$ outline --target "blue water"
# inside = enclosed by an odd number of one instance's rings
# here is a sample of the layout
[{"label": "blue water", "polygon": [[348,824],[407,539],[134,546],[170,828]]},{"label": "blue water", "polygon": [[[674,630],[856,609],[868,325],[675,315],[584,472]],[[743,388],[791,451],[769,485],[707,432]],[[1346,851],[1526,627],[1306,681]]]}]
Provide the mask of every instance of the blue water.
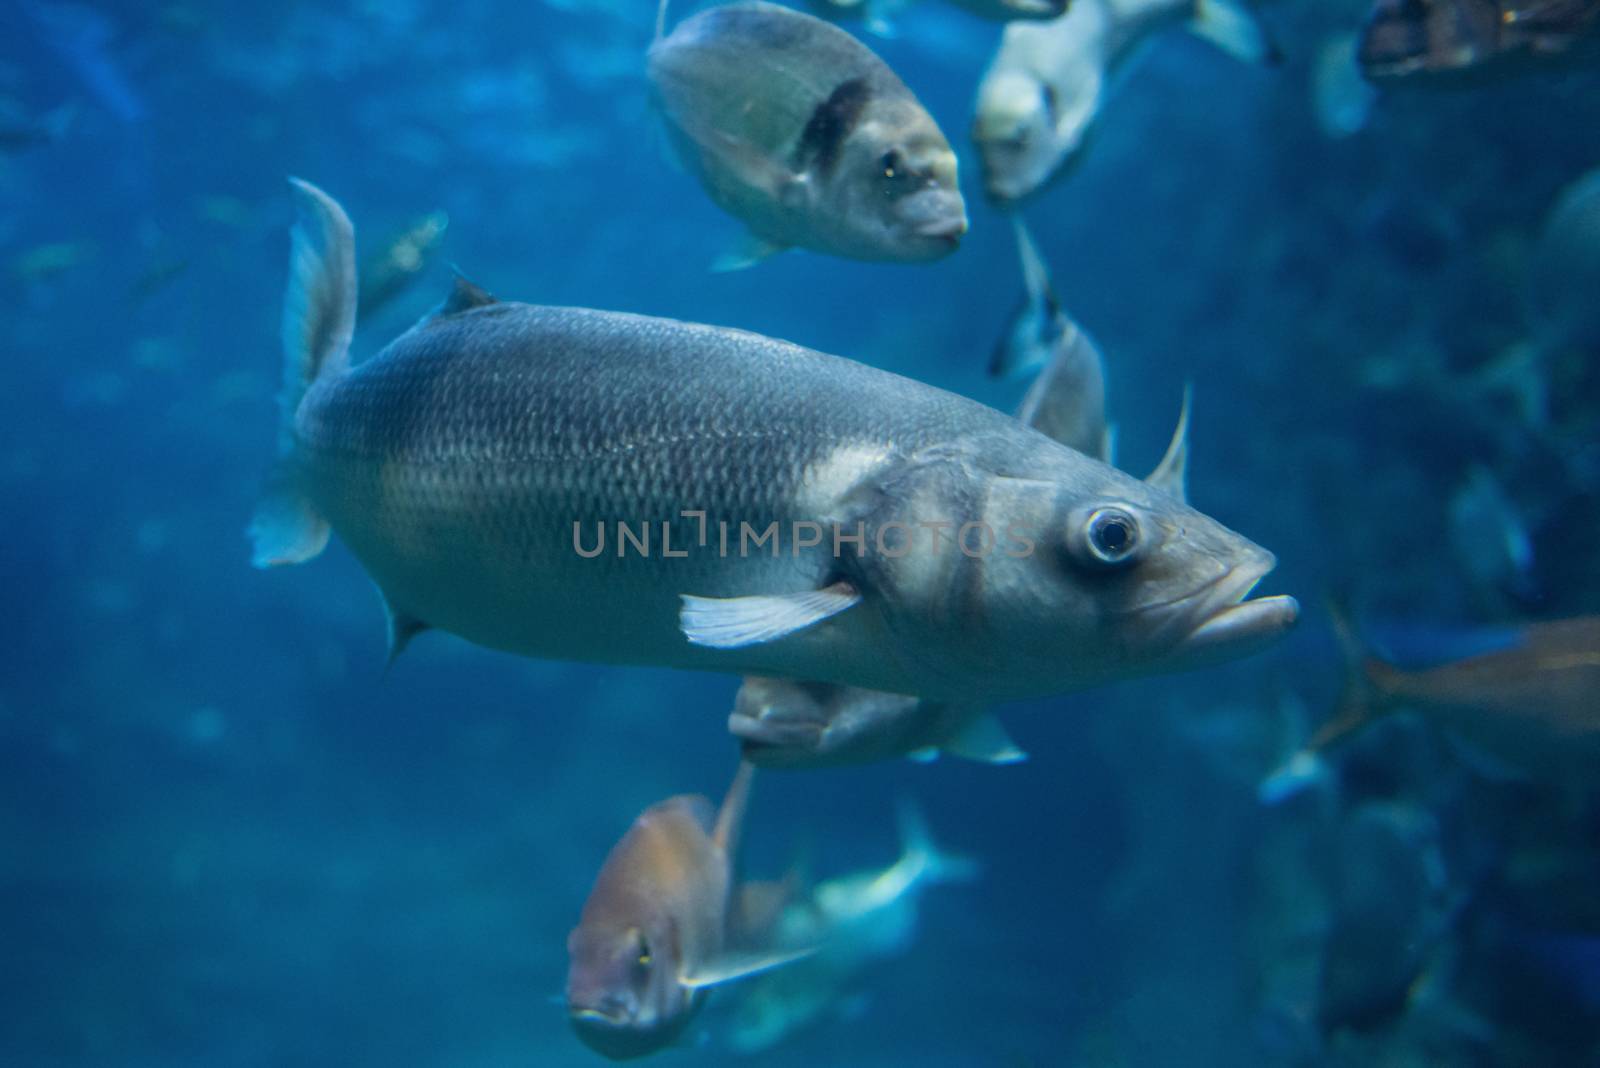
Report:
[{"label": "blue water", "polygon": [[[430,210],[449,213],[449,232],[422,279],[361,328],[355,350],[367,356],[441,298],[452,265],[505,298],[633,311],[745,328],[858,359],[1009,408],[1021,393],[983,375],[1021,286],[1009,226],[982,198],[967,132],[973,90],[1000,31],[928,0],[876,47],[921,97],[959,150],[973,228],[957,254],[930,266],[867,265],[794,252],[738,274],[705,271],[739,231],[664,154],[640,72],[654,14],[648,3],[370,0],[75,5],[32,0],[0,8],[0,96],[35,116],[70,103],[76,114],[60,143],[0,155],[0,496],[5,516],[0,661],[0,1066],[575,1065],[598,1063],[569,1033],[560,1005],[567,937],[605,852],[644,806],[676,792],[721,793],[734,767],[725,721],[736,679],[527,661],[428,633],[386,673],[378,594],[342,546],[302,568],[252,571],[243,531],[273,444],[290,174],[316,181],[346,205],[365,254]],[[1197,506],[1279,554],[1268,588],[1301,596],[1307,622],[1274,650],[1229,666],[1002,710],[1031,762],[1003,769],[947,761],[762,777],[746,834],[748,868],[775,877],[803,845],[821,876],[887,864],[896,855],[895,798],[914,795],[943,844],[982,859],[982,881],[928,892],[914,948],[869,975],[866,1006],[798,1035],[754,1064],[960,1066],[1344,1064],[1408,1045],[1400,1028],[1319,1033],[1301,997],[1331,878],[1319,850],[1363,791],[1441,808],[1442,834],[1493,871],[1503,826],[1539,803],[1492,797],[1487,821],[1443,748],[1399,731],[1400,770],[1359,776],[1343,799],[1259,810],[1254,785],[1285,752],[1280,711],[1291,695],[1317,720],[1330,708],[1341,670],[1318,607],[1325,590],[1356,591],[1369,615],[1444,625],[1499,625],[1600,609],[1599,502],[1584,475],[1600,412],[1593,354],[1551,354],[1552,417],[1534,428],[1499,398],[1448,388],[1529,335],[1520,282],[1542,216],[1557,191],[1600,160],[1600,74],[1590,68],[1382,98],[1366,131],[1333,141],[1316,128],[1306,84],[1315,47],[1362,16],[1355,0],[1281,0],[1263,11],[1288,56],[1281,68],[1250,69],[1181,34],[1164,35],[1121,83],[1085,161],[1026,209],[1065,303],[1104,348],[1122,460],[1141,473],[1159,458],[1187,381],[1196,387],[1190,491]],[[1487,466],[1527,510],[1536,556],[1531,594],[1475,583],[1448,549],[1447,506],[1471,462]],[[1489,1018],[1487,1063],[1593,1063],[1600,1018],[1588,993],[1555,1022]],[[662,1064],[729,1064],[710,1011]],[[1462,990],[1494,989],[1489,954],[1464,952]],[[1436,1046],[1407,1063],[1459,1063]]]}]

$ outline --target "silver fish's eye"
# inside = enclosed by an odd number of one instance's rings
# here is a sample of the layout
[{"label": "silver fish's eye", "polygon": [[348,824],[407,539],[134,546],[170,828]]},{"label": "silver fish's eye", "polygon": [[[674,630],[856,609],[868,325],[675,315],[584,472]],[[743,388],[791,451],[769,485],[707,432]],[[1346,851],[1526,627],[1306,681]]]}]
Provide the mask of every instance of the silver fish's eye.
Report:
[{"label": "silver fish's eye", "polygon": [[1121,565],[1131,560],[1137,554],[1140,538],[1138,520],[1127,511],[1116,507],[1103,507],[1091,513],[1085,526],[1086,542],[1090,555],[1099,562],[1110,565]]},{"label": "silver fish's eye", "polygon": [[895,179],[903,170],[903,163],[899,151],[891,149],[880,158],[879,164],[883,177],[887,179]]}]

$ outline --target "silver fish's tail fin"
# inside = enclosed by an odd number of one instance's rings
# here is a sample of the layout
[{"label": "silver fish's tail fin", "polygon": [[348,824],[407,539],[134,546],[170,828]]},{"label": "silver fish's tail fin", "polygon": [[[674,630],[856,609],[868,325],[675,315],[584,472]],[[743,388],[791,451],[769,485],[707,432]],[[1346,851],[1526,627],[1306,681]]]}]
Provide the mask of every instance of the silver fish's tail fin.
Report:
[{"label": "silver fish's tail fin", "polygon": [[910,799],[902,798],[896,806],[902,844],[902,854],[899,864],[906,869],[909,876],[908,882],[931,884],[974,881],[981,873],[981,865],[973,858],[943,852],[936,844],[920,807]]},{"label": "silver fish's tail fin", "polygon": [[304,397],[316,382],[343,374],[349,367],[349,350],[355,322],[357,283],[353,228],[348,216],[332,198],[307,182],[290,178],[297,216],[291,231],[291,248],[282,326],[285,367],[279,398],[278,461],[248,530],[254,547],[253,562],[258,568],[301,562],[319,554],[328,539],[328,526],[296,484],[294,421]]}]

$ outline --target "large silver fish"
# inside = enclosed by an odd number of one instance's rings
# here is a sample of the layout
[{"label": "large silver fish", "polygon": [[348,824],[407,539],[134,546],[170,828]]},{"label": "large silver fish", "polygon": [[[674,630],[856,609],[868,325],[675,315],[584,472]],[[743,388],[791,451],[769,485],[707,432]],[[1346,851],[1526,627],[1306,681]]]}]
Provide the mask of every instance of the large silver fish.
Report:
[{"label": "large silver fish", "polygon": [[1240,0],[1074,0],[1064,16],[1045,22],[1013,22],[1006,27],[1000,46],[979,86],[973,135],[983,160],[985,190],[999,203],[1016,202],[1040,189],[1082,149],[1116,72],[1154,32],[1184,23],[1195,33],[1248,62],[1265,62],[1275,57],[1275,49]]},{"label": "large silver fish", "polygon": [[300,182],[284,328],[287,357],[278,467],[251,528],[258,567],[310,560],[336,530],[380,587],[390,613],[392,650],[431,625],[492,648],[547,658],[654,665],[808,679],[955,701],[1033,697],[1235,657],[1269,644],[1292,624],[1298,608],[1288,596],[1243,600],[1274,563],[1273,555],[1172,497],[970,400],[850,361],[740,331],[602,311],[502,303],[464,282],[441,308],[368,362],[349,366],[355,287],[352,226],[336,202]]},{"label": "large silver fish", "polygon": [[647,71],[669,134],[679,154],[719,206],[748,225],[755,243],[741,258],[724,260],[722,266],[738,266],[791,245],[861,260],[912,262],[934,260],[955,250],[968,225],[957,181],[957,160],[946,139],[914,95],[884,62],[844,30],[800,12],[759,1],[718,6],[684,21],[650,48]]}]

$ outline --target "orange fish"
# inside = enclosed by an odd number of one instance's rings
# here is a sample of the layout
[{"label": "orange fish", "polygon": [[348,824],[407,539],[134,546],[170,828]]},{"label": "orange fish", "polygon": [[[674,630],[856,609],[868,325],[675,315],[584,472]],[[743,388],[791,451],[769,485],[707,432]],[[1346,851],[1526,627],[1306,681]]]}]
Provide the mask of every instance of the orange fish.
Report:
[{"label": "orange fish", "polygon": [[707,987],[756,973],[806,954],[802,952],[762,955],[733,952],[729,931],[738,927],[729,905],[736,900],[733,859],[747,804],[753,766],[743,761],[719,812],[701,795],[676,795],[645,810],[609,854],[568,943],[570,962],[566,991],[569,1019],[582,1042],[612,1059],[628,1059],[660,1051],[678,1038],[703,1003]]}]

